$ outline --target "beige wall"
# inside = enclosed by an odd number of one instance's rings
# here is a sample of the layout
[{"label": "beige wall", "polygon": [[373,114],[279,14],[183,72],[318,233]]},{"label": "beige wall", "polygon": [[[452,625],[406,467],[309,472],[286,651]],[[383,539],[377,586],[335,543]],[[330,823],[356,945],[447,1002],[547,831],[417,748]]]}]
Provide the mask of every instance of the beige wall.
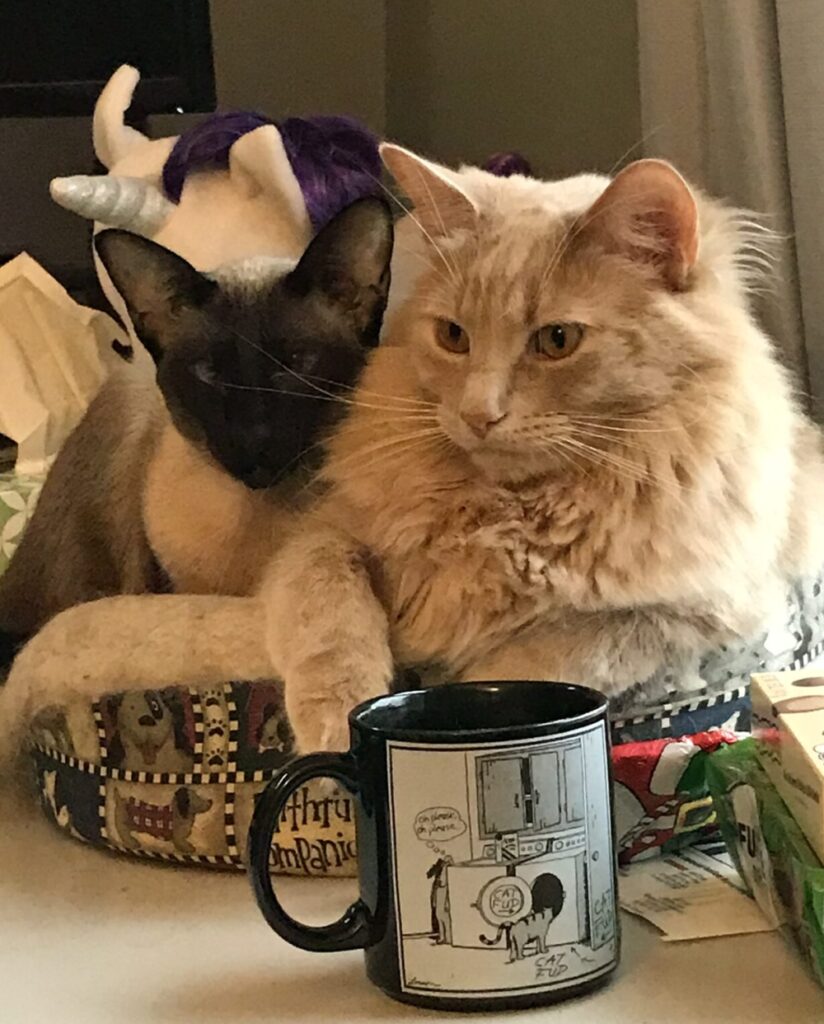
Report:
[{"label": "beige wall", "polygon": [[561,175],[585,169],[607,170],[641,138],[635,0],[211,0],[217,90],[221,106],[256,106],[274,116],[294,113],[351,112],[363,118],[377,131],[447,161],[479,161],[499,149],[521,149],[545,175]]},{"label": "beige wall", "polygon": [[363,118],[376,132],[383,133],[385,120],[385,5],[383,0],[211,0],[212,32],[218,102],[222,106],[255,108],[276,118],[292,114],[349,113]]},{"label": "beige wall", "polygon": [[[497,149],[520,148],[546,175],[560,175],[588,168],[607,169],[640,139],[635,0],[210,0],[218,98],[221,106],[254,107],[275,116],[345,111],[360,116],[377,131],[446,161],[481,160]],[[89,225],[50,203],[47,190],[52,175],[91,171],[90,120],[84,117],[29,121],[0,118],[0,254],[12,254],[24,248],[46,263],[74,265],[88,262]],[[152,119],[152,133],[171,134],[189,122],[189,118]]]},{"label": "beige wall", "polygon": [[387,132],[406,144],[448,161],[479,161],[499,149],[521,149],[542,173],[553,176],[590,169],[607,170],[641,139],[635,0],[389,0],[387,7]]}]

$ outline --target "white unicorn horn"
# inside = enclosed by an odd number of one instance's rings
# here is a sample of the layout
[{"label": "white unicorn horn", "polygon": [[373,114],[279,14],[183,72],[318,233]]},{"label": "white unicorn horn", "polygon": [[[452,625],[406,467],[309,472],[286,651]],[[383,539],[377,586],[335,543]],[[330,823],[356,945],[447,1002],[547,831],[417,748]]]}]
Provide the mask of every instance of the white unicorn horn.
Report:
[{"label": "white unicorn horn", "polygon": [[70,177],[53,179],[50,184],[50,193],[55,202],[61,206],[88,219],[96,220],[110,227],[120,227],[150,238],[156,234],[175,207],[162,193],[156,185],[143,179],[109,175],[97,176],[78,175]]}]

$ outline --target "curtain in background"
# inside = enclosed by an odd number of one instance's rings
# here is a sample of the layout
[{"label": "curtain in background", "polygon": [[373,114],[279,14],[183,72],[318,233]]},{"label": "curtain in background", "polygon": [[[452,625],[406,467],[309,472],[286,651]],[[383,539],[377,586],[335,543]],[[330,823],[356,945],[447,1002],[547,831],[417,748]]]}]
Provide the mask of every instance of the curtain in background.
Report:
[{"label": "curtain in background", "polygon": [[645,153],[669,158],[692,180],[717,195],[766,215],[765,223],[782,234],[773,288],[761,301],[761,318],[801,382],[816,397],[811,411],[824,420],[824,3],[820,0],[638,0],[641,105]]}]

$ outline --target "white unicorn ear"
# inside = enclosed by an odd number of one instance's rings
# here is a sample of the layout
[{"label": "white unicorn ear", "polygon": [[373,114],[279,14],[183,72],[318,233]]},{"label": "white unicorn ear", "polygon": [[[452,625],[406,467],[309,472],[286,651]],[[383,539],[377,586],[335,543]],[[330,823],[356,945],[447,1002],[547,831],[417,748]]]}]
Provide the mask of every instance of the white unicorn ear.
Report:
[{"label": "white unicorn ear", "polygon": [[471,229],[476,221],[477,209],[472,200],[460,186],[456,175],[447,168],[425,159],[404,148],[394,144],[385,143],[380,146],[380,154],[385,165],[405,193],[414,203],[414,218],[430,237],[442,236],[461,229]]},{"label": "white unicorn ear", "polygon": [[281,208],[284,214],[299,236],[307,244],[312,235],[312,228],[301,189],[287,156],[280,133],[275,125],[267,124],[245,134],[232,146],[229,156],[229,171],[232,179],[241,184],[251,197],[263,193]]},{"label": "white unicorn ear", "polygon": [[109,227],[123,228],[145,237],[153,237],[163,225],[175,207],[154,184],[142,179],[107,175],[95,176],[78,175],[70,177],[53,179],[50,184],[50,194],[57,204],[90,220],[96,220]]},{"label": "white unicorn ear", "polygon": [[147,137],[133,128],[125,124],[124,116],[131,103],[134,91],[140,79],[140,74],[136,68],[123,64],[114,72],[102,90],[95,105],[93,119],[93,147],[98,158],[105,167],[110,168],[127,154],[132,148],[147,141]]}]

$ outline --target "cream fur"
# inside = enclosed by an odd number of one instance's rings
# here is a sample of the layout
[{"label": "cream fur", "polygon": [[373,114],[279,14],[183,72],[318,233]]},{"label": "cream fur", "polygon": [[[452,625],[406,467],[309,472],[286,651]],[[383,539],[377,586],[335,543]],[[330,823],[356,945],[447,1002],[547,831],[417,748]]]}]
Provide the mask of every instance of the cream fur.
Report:
[{"label": "cream fur", "polygon": [[197,450],[169,422],[161,434],[157,449],[147,469],[143,506],[143,517],[150,546],[174,582],[176,591],[183,593],[214,593],[242,596],[253,592],[272,553],[294,524],[297,513],[284,485],[277,489],[277,499],[271,492],[250,490],[232,478],[207,455]]},{"label": "cream fur", "polygon": [[[556,678],[583,681],[613,694],[645,678],[659,665],[752,631],[781,607],[788,578],[820,566],[824,552],[819,510],[824,493],[820,436],[797,409],[789,382],[748,308],[750,226],[737,213],[691,191],[666,165],[646,165],[615,180],[589,175],[550,184],[515,177],[502,181],[470,168],[453,179],[463,198],[432,211],[433,196],[443,195],[444,174],[429,188],[428,166],[393,153],[392,169],[417,206],[426,207],[425,234],[414,241],[413,219],[399,236],[411,258],[381,346],[361,382],[355,408],[333,441],[326,476],[332,488],[312,520],[274,562],[265,584],[271,657],[285,679],[289,711],[300,747],[345,746],[345,712],[353,703],[386,690],[390,647],[398,663],[442,661],[457,678]],[[558,362],[529,356],[529,333],[545,323],[586,324],[581,348]],[[437,317],[461,323],[473,341],[468,355],[446,352],[434,342]],[[494,424],[481,439],[468,426],[480,417]],[[466,230],[465,199],[477,210],[475,228]]]},{"label": "cream fur", "polygon": [[152,689],[181,685],[209,685],[233,679],[253,680],[271,678],[271,664],[263,642],[265,620],[263,606],[254,599],[211,596],[158,595],[111,597],[70,608],[50,621],[17,656],[6,684],[0,690],[0,780],[6,778],[23,746],[25,730],[34,713],[51,703],[72,705],[123,690]]},{"label": "cream fur", "polygon": [[[699,196],[698,255],[638,249],[635,235],[610,234],[585,216],[607,191],[608,179],[590,175],[555,183],[496,178],[468,169],[454,179],[478,213],[475,230],[466,230],[464,201],[458,230],[429,218],[428,238],[417,237],[413,219],[404,223],[392,310],[385,339],[361,381],[351,415],[336,436],[325,473],[330,491],[304,520],[266,573],[259,602],[237,598],[170,597],[117,598],[68,611],[50,623],[20,655],[1,700],[0,719],[23,723],[35,697],[39,707],[78,690],[92,697],[113,689],[279,674],[285,678],[288,710],[301,749],[346,746],[345,714],[356,701],[387,690],[394,662],[442,661],[457,678],[577,678],[614,693],[685,653],[751,631],[781,605],[786,579],[821,564],[821,439],[795,407],[788,381],[748,311],[747,229],[731,211]],[[184,477],[200,516],[212,501],[221,505],[220,525],[209,521],[177,570],[198,590],[227,585],[240,594],[255,586],[274,543],[266,509],[239,508],[229,487],[216,496],[208,470],[167,431],[159,442],[167,469],[153,472],[147,528],[163,559],[169,508],[180,502]],[[586,323],[588,333],[577,353],[549,367],[524,356],[530,330],[556,321]],[[441,351],[433,342],[433,316],[457,319],[473,336],[468,358]],[[481,440],[468,429],[464,415],[489,403],[507,415]],[[225,560],[204,572],[199,555],[218,556],[230,546],[242,569],[219,582]],[[686,276],[682,291],[659,279],[659,260],[667,260],[667,282]]]}]

